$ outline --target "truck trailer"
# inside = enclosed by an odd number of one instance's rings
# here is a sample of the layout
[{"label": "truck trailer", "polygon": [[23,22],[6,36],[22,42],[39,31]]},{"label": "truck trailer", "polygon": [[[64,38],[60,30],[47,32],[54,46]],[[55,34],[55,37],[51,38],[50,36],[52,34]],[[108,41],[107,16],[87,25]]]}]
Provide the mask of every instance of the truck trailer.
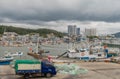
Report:
[{"label": "truck trailer", "polygon": [[56,67],[55,69],[54,65],[47,61],[32,60],[16,60],[15,63],[15,69],[16,75],[23,75],[25,79],[29,78],[30,77],[43,76],[50,77],[56,75]]}]

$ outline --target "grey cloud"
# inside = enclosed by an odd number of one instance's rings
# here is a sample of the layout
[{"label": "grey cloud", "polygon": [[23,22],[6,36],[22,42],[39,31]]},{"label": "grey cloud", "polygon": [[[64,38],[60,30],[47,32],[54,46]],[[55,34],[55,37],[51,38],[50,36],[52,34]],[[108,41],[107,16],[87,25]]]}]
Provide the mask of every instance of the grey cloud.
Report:
[{"label": "grey cloud", "polygon": [[30,21],[34,20],[39,21],[49,21],[66,20],[71,20],[88,21],[100,21],[115,22],[119,22],[120,20],[120,0],[0,0],[0,17],[1,15],[3,19],[6,18],[10,18],[8,19],[14,20],[19,22],[20,21]]},{"label": "grey cloud", "polygon": [[[0,23],[7,23],[10,25],[9,23],[15,24],[15,26],[32,28],[37,27],[35,28],[43,27],[50,28],[58,30],[65,31],[67,30],[67,25],[70,24],[76,24],[82,28],[82,31],[85,27],[89,27],[94,26],[99,29],[103,32],[107,32],[109,29],[109,33],[117,31],[120,29],[119,24],[109,24],[115,22],[120,22],[120,0],[0,0]],[[104,22],[106,22],[102,24],[103,23],[99,23],[100,21]],[[116,28],[112,31],[110,31],[114,28]],[[97,25],[95,21],[99,22],[97,23]],[[108,25],[107,23],[108,21]],[[101,29],[101,25],[102,27]],[[112,28],[109,28],[110,27]],[[102,31],[103,30],[105,31]]]}]

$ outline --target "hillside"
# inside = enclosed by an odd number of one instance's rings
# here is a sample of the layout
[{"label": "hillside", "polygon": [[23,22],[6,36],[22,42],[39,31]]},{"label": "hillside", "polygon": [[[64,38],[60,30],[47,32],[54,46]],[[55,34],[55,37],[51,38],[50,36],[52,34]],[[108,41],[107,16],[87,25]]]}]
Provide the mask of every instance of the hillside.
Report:
[{"label": "hillside", "polygon": [[63,37],[64,34],[60,32],[54,30],[48,29],[42,28],[44,29],[29,29],[21,28],[10,26],[8,26],[0,25],[0,34],[3,34],[4,31],[9,32],[15,32],[21,35],[32,33],[39,33],[40,35],[41,36],[46,37],[46,35],[52,33],[56,36],[59,37]]},{"label": "hillside", "polygon": [[120,38],[120,32],[116,33],[112,35],[115,35],[115,37]]}]

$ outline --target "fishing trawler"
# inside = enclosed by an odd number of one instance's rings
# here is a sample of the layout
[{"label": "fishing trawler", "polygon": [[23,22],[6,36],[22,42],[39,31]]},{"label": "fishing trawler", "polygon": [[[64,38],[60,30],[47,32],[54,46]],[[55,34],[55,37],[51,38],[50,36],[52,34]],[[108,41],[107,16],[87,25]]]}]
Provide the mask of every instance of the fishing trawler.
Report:
[{"label": "fishing trawler", "polygon": [[31,48],[29,48],[29,52],[27,54],[37,59],[42,59],[43,55],[42,57],[42,53],[44,53],[44,50],[41,50],[39,44],[39,37],[38,40],[37,44],[35,48],[36,50],[35,51]]}]

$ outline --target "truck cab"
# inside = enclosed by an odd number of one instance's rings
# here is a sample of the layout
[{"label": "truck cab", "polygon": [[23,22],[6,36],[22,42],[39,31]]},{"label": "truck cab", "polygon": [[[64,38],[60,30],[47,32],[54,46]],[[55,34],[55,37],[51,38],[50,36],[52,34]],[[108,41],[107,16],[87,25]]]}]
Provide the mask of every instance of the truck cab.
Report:
[{"label": "truck cab", "polygon": [[48,61],[42,61],[41,63],[42,67],[41,68],[41,72],[44,73],[45,76],[48,77],[55,75],[56,75],[56,69],[53,64]]}]

